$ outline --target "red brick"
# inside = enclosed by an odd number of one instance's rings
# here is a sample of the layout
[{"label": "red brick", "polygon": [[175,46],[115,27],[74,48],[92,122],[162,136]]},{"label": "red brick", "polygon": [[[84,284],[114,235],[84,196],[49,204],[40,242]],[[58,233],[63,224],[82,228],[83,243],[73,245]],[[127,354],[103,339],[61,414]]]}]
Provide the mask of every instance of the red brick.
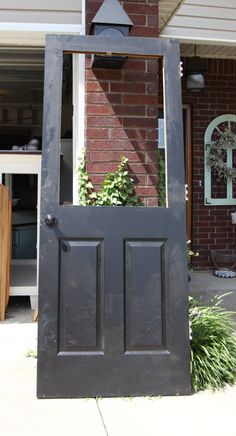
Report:
[{"label": "red brick", "polygon": [[108,101],[107,96],[103,93],[87,93],[86,100],[87,103],[94,104],[107,104]]},{"label": "red brick", "polygon": [[112,129],[111,134],[111,138],[117,139],[118,138],[122,139],[137,140],[141,140],[146,139],[146,130],[144,129]]},{"label": "red brick", "polygon": [[86,107],[87,114],[93,114],[97,115],[98,114],[103,115],[107,115],[114,114],[114,110],[111,106],[107,105],[101,105],[103,106],[97,105],[87,104]]},{"label": "red brick", "polygon": [[132,36],[136,35],[134,36],[152,37],[156,37],[158,32],[157,33],[157,28],[153,26],[153,27],[135,26],[135,27],[131,29],[130,35]]},{"label": "red brick", "polygon": [[130,162],[129,165],[130,170],[135,174],[143,173],[150,174],[156,174],[157,172],[157,166],[153,164],[141,164]]},{"label": "red brick", "polygon": [[87,170],[89,174],[99,174],[99,173],[103,174],[108,172],[112,172],[117,170],[117,163],[106,163],[105,167],[104,164],[105,163],[97,163],[91,162],[93,163],[88,162],[87,165]]},{"label": "red brick", "polygon": [[97,186],[101,185],[104,180],[104,174],[100,175],[94,175],[94,173],[91,177],[91,180],[93,184]]},{"label": "red brick", "polygon": [[149,116],[157,118],[158,114],[158,106],[156,105],[154,106],[148,106],[147,109],[147,116]]},{"label": "red brick", "polygon": [[158,176],[154,174],[155,175],[147,175],[146,178],[146,185],[155,186],[157,186],[158,178]]},{"label": "red brick", "polygon": [[121,126],[120,122],[118,118],[114,116],[88,116],[87,119],[87,126],[92,127],[104,126],[107,127],[119,127]]},{"label": "red brick", "polygon": [[124,80],[128,82],[131,81],[131,82],[135,81],[140,82],[155,82],[157,79],[157,75],[153,73],[143,72],[137,71],[139,72],[134,71],[136,72],[124,72]]},{"label": "red brick", "polygon": [[138,5],[136,3],[138,2],[131,3],[133,2],[125,2],[124,4],[124,8],[127,13],[137,13],[137,9],[140,15],[144,14],[149,15],[157,15],[157,4],[142,3]]},{"label": "red brick", "polygon": [[141,26],[141,25],[145,26],[146,24],[146,16],[144,15],[133,14],[129,14],[129,16],[131,20],[135,26],[137,25]]},{"label": "red brick", "polygon": [[93,71],[95,76],[97,80],[106,80],[113,81],[122,80],[122,74],[123,74],[122,70],[118,70],[102,69],[94,69]]},{"label": "red brick", "polygon": [[88,138],[107,138],[108,140],[109,136],[109,130],[105,128],[88,128],[86,133]]},{"label": "red brick", "polygon": [[89,160],[95,162],[101,161],[105,162],[114,160],[113,157],[113,153],[111,152],[106,151],[92,152],[92,150],[89,154]]},{"label": "red brick", "polygon": [[146,92],[146,85],[147,84],[138,82],[136,83],[115,82],[111,82],[110,84],[110,88],[111,92],[131,93],[135,93],[142,94]]},{"label": "red brick", "polygon": [[136,116],[140,116],[145,117],[146,115],[146,110],[145,106],[136,106],[138,105],[132,106],[120,105],[116,105],[115,107],[114,105],[114,110],[117,115],[121,115]]},{"label": "red brick", "polygon": [[147,93],[149,94],[153,94],[157,95],[158,91],[158,87],[159,87],[158,83],[156,81],[153,83],[148,83],[147,86]]},{"label": "red brick", "polygon": [[151,198],[148,198],[147,201],[147,207],[157,207],[158,205],[158,198],[154,198],[155,197]]},{"label": "red brick", "polygon": [[150,60],[148,61],[147,62],[147,71],[152,73],[156,73],[157,75],[159,68],[159,64],[157,60]]},{"label": "red brick", "polygon": [[122,149],[122,143],[124,147],[125,147],[126,142],[123,143],[121,141],[112,139],[107,140],[101,139],[88,139],[87,142],[87,148],[90,150],[116,150]]},{"label": "red brick", "polygon": [[123,125],[124,127],[141,129],[144,128],[146,129],[150,127],[155,128],[156,124],[156,120],[151,118],[146,118],[128,117],[130,118],[124,117],[123,120]]},{"label": "red brick", "polygon": [[137,191],[139,194],[140,195],[144,197],[153,197],[157,198],[157,189],[154,187],[141,187],[139,186]]},{"label": "red brick", "polygon": [[134,181],[135,185],[145,185],[146,177],[145,175],[136,175],[132,174],[132,177]]},{"label": "red brick", "polygon": [[158,24],[158,19],[156,15],[148,15],[147,18],[147,22],[148,26],[157,26]]},{"label": "red brick", "polygon": [[156,96],[146,95],[135,95],[133,94],[129,95],[130,94],[123,96],[123,102],[124,104],[133,105],[150,105],[157,104],[157,98]]},{"label": "red brick", "polygon": [[136,71],[138,70],[145,71],[146,60],[142,60],[128,59],[125,64],[123,68],[123,70],[129,70]]},{"label": "red brick", "polygon": [[101,93],[97,93],[93,92],[95,93],[88,93],[87,96],[87,100],[86,98],[87,103],[92,104],[108,104],[108,100],[110,104],[121,104],[122,102],[122,95],[118,94],[114,94],[108,93],[107,94]]},{"label": "red brick", "polygon": [[108,91],[108,82],[102,84],[97,81],[87,81],[86,86],[86,91],[89,92],[99,92]]}]

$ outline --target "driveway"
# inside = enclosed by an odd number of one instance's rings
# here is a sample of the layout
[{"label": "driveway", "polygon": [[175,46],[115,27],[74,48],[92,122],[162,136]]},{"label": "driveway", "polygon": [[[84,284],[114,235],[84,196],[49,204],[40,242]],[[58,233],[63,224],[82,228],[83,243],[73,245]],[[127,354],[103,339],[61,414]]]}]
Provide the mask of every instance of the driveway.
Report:
[{"label": "driveway", "polygon": [[215,393],[205,392],[187,397],[129,398],[84,399],[38,400],[35,393],[36,381],[36,359],[32,357],[27,357],[28,351],[36,349],[37,323],[0,323],[0,348],[1,352],[0,369],[0,413],[1,433],[5,436],[36,436],[40,435],[75,436],[175,436],[236,436],[236,421],[235,417],[236,397],[236,387],[231,387],[223,391]]}]

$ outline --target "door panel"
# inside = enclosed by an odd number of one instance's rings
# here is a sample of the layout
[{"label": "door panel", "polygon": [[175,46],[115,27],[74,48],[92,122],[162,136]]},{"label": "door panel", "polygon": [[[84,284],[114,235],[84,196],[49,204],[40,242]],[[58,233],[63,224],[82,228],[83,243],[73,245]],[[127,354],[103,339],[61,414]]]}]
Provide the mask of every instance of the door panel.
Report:
[{"label": "door panel", "polygon": [[[155,241],[127,241],[125,245],[126,266],[125,273],[126,278],[125,299],[125,316],[126,344],[125,351],[134,351],[157,350],[163,347],[163,291],[165,276],[165,259],[164,246],[163,242]],[[142,267],[145,261],[145,268]]]},{"label": "door panel", "polygon": [[70,240],[62,239],[60,243],[60,265],[59,269],[60,291],[59,299],[60,303],[59,333],[60,337],[60,346],[59,351],[64,351],[68,352],[77,351],[94,351],[101,350],[101,321],[102,317],[101,308],[101,293],[104,286],[103,274],[104,266],[104,259],[102,247],[102,241],[98,241]]},{"label": "door panel", "polygon": [[[62,51],[103,52],[108,39],[92,37],[49,37],[47,45],[45,84],[41,225],[39,309],[38,376],[38,394],[39,398],[52,397],[72,397],[174,394],[190,392],[188,313],[184,181],[181,109],[180,84],[178,75],[179,51],[175,42],[167,42],[149,38],[129,38],[125,41],[109,40],[111,53],[145,56],[163,56],[165,60],[165,77],[166,101],[172,102],[166,106],[166,138],[169,145],[167,163],[168,185],[168,208],[124,207],[104,207],[59,205],[59,161]],[[178,159],[174,151],[178,146]]]}]

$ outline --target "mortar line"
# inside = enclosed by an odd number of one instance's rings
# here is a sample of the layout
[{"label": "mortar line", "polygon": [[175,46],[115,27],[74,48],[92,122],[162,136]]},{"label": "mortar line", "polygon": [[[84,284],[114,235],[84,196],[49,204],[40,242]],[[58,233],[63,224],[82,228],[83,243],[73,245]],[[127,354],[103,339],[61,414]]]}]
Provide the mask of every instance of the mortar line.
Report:
[{"label": "mortar line", "polygon": [[106,436],[110,436],[109,435],[104,419],[99,405],[98,398],[96,398],[96,402],[97,408],[98,409],[101,420],[106,434]]}]

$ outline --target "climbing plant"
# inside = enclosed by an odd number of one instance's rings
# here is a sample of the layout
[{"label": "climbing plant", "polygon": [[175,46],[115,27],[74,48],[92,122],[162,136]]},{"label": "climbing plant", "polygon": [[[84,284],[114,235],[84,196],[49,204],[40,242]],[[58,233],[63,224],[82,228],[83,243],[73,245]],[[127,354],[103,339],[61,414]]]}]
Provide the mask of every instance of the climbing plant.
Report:
[{"label": "climbing plant", "polygon": [[79,186],[79,190],[80,204],[83,205],[112,206],[141,206],[143,204],[139,197],[135,192],[135,187],[134,180],[129,173],[127,167],[128,159],[122,155],[120,163],[116,171],[107,174],[99,190],[95,191],[94,187],[90,179],[86,169],[86,161],[84,155],[80,160],[78,168]]},{"label": "climbing plant", "polygon": [[165,160],[163,155],[160,150],[157,151],[158,165],[158,186],[157,184],[158,192],[158,205],[164,207],[166,206],[166,190],[165,171]]}]

